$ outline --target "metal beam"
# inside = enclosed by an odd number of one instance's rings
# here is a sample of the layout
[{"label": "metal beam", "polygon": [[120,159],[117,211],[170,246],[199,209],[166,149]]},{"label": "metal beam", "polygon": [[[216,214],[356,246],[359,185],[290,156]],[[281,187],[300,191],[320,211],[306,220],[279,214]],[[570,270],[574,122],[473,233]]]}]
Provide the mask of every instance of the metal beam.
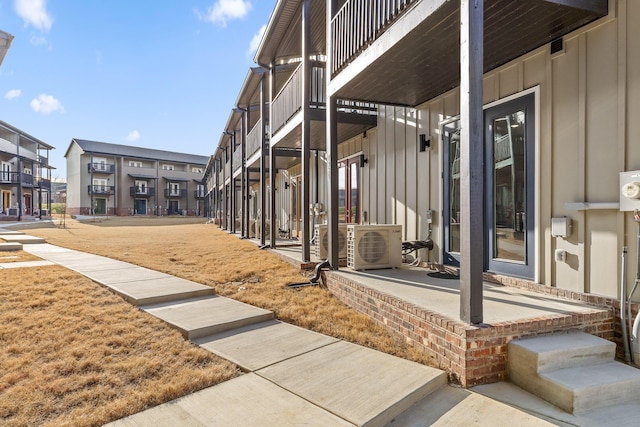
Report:
[{"label": "metal beam", "polygon": [[[328,211],[328,239],[329,243],[328,252],[328,261],[332,270],[337,270],[339,266],[338,225],[339,220],[338,215],[338,154],[337,149],[338,145],[337,128],[337,97],[330,92],[332,61],[332,54],[327,55],[326,70],[326,87],[327,99],[326,124],[327,128],[326,135],[327,173],[329,195],[327,211]],[[338,0],[327,0],[326,4],[327,10],[327,28],[331,28],[331,20],[338,9]],[[331,31],[327,31],[326,51],[331,53],[333,48],[332,43]]]},{"label": "metal beam", "polygon": [[301,133],[302,139],[301,161],[302,173],[301,205],[302,223],[302,262],[310,262],[310,151],[311,139],[310,130],[311,126],[309,113],[310,108],[311,74],[312,68],[309,60],[311,37],[311,7],[310,0],[303,0],[301,25],[302,29],[302,106],[303,115]]},{"label": "metal beam", "polygon": [[484,177],[483,162],[483,26],[483,0],[460,0],[461,15],[460,54],[461,73],[460,96],[460,123],[461,127],[460,156],[460,197],[461,209],[460,232],[461,257],[460,278],[460,318],[465,322],[474,324],[483,323],[483,292],[484,245],[483,184]]},{"label": "metal beam", "polygon": [[302,156],[302,150],[298,149],[276,148],[274,148],[273,151],[276,156],[280,157],[301,158]]},{"label": "metal beam", "polygon": [[[273,145],[269,142],[269,165],[270,199],[270,242],[271,248],[276,248],[276,227],[276,195],[275,191],[276,187],[275,183],[277,170],[276,169],[276,158]],[[270,106],[276,95],[276,77],[275,66],[272,67],[270,86]],[[273,131],[270,125],[270,142],[272,139]],[[273,117],[273,108],[270,108],[271,117]],[[270,119],[269,124],[274,122]]]},{"label": "metal beam", "polygon": [[260,219],[261,225],[260,241],[261,245],[264,245],[266,241],[265,237],[266,221],[266,159],[267,154],[266,145],[266,127],[267,119],[266,106],[267,98],[266,100],[267,83],[266,81],[267,75],[263,75],[261,82],[260,96],[261,112],[261,144],[260,167],[260,201],[261,215]]}]

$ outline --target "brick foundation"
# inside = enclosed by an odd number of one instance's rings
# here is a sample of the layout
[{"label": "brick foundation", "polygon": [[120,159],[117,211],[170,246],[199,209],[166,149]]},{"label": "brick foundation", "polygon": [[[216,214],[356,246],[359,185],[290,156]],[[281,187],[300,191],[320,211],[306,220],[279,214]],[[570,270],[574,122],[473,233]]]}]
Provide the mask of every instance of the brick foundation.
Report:
[{"label": "brick foundation", "polygon": [[342,301],[353,308],[368,315],[375,320],[409,343],[423,349],[433,361],[435,366],[448,372],[451,380],[466,387],[506,380],[507,343],[511,340],[523,337],[570,330],[579,330],[611,340],[614,334],[612,310],[595,310],[590,313],[548,316],[517,321],[478,326],[468,325],[458,320],[454,320],[355,282],[334,272],[324,271],[323,276],[324,282],[331,292]]}]

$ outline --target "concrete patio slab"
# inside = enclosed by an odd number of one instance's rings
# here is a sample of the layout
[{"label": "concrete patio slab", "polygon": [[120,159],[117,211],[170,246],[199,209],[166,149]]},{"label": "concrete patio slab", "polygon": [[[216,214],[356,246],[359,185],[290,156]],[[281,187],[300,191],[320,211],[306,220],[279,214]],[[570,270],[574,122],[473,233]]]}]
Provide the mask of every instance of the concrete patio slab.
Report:
[{"label": "concrete patio slab", "polygon": [[[184,300],[199,297],[213,295],[214,291],[211,287],[183,279],[172,276],[162,278],[149,280],[111,284],[107,286],[131,303],[136,306],[157,304],[172,301]],[[127,275],[127,269],[121,273]]]},{"label": "concrete patio slab", "polygon": [[11,243],[0,243],[0,251],[17,251],[22,250],[23,246],[21,243],[13,242]]},{"label": "concrete patio slab", "polygon": [[282,322],[273,320],[267,322],[251,325],[225,332],[196,339],[195,343],[208,350],[238,365],[246,371],[254,371],[339,341],[338,339],[324,335]]},{"label": "concrete patio slab", "polygon": [[5,235],[24,235],[24,233],[17,231],[4,229],[0,229],[0,236]]},{"label": "concrete patio slab", "polygon": [[247,374],[218,385],[106,425],[112,427],[129,427],[152,426],[166,427],[183,426],[241,426],[264,427],[333,426],[340,427],[353,425],[328,412],[321,409],[254,374]]},{"label": "concrete patio slab", "polygon": [[546,418],[530,414],[525,411],[491,399],[485,396],[460,388],[455,388],[451,386],[445,386],[420,401],[388,424],[388,427],[456,426],[511,426],[526,427],[564,425],[569,426],[570,424],[560,423],[552,418]]},{"label": "concrete patio slab", "polygon": [[33,261],[14,262],[8,263],[0,263],[0,268],[4,269],[21,268],[25,268],[45,266],[50,266],[55,264],[49,261],[45,260],[35,260]]},{"label": "concrete patio slab", "polygon": [[148,306],[141,308],[166,322],[181,331],[185,338],[193,339],[226,331],[232,329],[273,319],[273,312],[255,307],[241,302],[223,297],[212,296],[190,301]]},{"label": "concrete patio slab", "polygon": [[297,395],[357,425],[365,426],[383,426],[410,407],[447,383],[447,375],[442,371],[353,344],[340,341],[257,371],[257,374],[270,380]]},{"label": "concrete patio slab", "polygon": [[42,243],[46,243],[45,239],[38,237],[22,234],[6,234],[2,235],[2,239],[9,243],[35,244]]}]

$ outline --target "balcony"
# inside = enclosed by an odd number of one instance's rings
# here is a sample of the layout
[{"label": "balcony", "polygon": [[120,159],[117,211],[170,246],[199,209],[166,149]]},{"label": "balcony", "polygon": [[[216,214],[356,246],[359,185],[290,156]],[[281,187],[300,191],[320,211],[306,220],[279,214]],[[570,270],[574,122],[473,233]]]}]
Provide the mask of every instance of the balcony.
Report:
[{"label": "balcony", "polygon": [[114,186],[102,185],[89,185],[88,188],[88,194],[91,195],[104,195],[108,196],[113,194],[115,189]]},{"label": "balcony", "polygon": [[115,172],[115,165],[111,164],[99,163],[88,163],[88,171],[89,173],[112,174]]},{"label": "balcony", "polygon": [[250,131],[247,136],[247,144],[246,153],[248,159],[250,157],[259,150],[262,140],[261,136],[262,124],[261,118]]},{"label": "balcony", "polygon": [[130,189],[130,196],[135,197],[141,198],[146,197],[151,197],[155,195],[155,188],[139,186],[131,186]]},{"label": "balcony", "polygon": [[179,190],[171,189],[164,189],[164,194],[165,198],[171,199],[186,198],[187,196],[187,190],[185,189],[177,189]]},{"label": "balcony", "polygon": [[50,190],[51,188],[51,181],[48,179],[42,178],[38,178],[37,181],[37,186],[41,189],[45,189]]},{"label": "balcony", "polygon": [[18,177],[17,172],[2,171],[1,173],[0,171],[0,183],[3,184],[17,184],[18,182]]},{"label": "balcony", "polygon": [[46,167],[49,165],[49,161],[48,157],[40,155],[38,155],[38,162],[39,162],[41,166]]},{"label": "balcony", "polygon": [[234,152],[233,155],[233,172],[237,171],[241,167],[243,162],[242,155],[242,147],[238,146]]},{"label": "balcony", "polygon": [[204,190],[194,190],[194,198],[197,199],[204,199],[206,196],[206,194]]},{"label": "balcony", "polygon": [[331,20],[331,33],[333,40],[332,61],[332,75],[339,71],[389,27],[402,12],[412,3],[417,0],[381,0],[377,1],[361,0],[348,0]]},{"label": "balcony", "polygon": [[[272,105],[272,116],[274,133],[287,123],[302,107],[302,63],[296,69],[274,99]],[[326,109],[325,69],[323,63],[316,63],[311,67],[310,98],[310,108],[319,109]]]}]

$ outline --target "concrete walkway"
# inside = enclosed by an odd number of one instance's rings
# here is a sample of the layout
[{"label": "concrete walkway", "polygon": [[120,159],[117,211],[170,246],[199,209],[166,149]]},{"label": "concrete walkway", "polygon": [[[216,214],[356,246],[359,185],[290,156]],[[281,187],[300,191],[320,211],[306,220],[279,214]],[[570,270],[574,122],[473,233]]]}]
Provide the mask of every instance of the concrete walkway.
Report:
[{"label": "concrete walkway", "polygon": [[[596,425],[607,418],[598,418],[599,414],[583,414],[581,418],[566,414],[517,388],[518,393],[504,393],[510,400],[510,406],[488,397],[495,389],[485,385],[482,394],[446,385],[446,374],[442,371],[277,321],[271,312],[213,294],[209,287],[130,264],[47,244],[29,244],[24,250],[51,262],[74,270],[113,290],[131,303],[164,320],[198,345],[237,364],[246,374],[215,386],[114,422],[111,426],[234,426],[239,425],[262,426],[352,426],[497,425]],[[535,414],[517,407],[542,408]],[[624,420],[617,420],[617,425],[625,425]]]}]

